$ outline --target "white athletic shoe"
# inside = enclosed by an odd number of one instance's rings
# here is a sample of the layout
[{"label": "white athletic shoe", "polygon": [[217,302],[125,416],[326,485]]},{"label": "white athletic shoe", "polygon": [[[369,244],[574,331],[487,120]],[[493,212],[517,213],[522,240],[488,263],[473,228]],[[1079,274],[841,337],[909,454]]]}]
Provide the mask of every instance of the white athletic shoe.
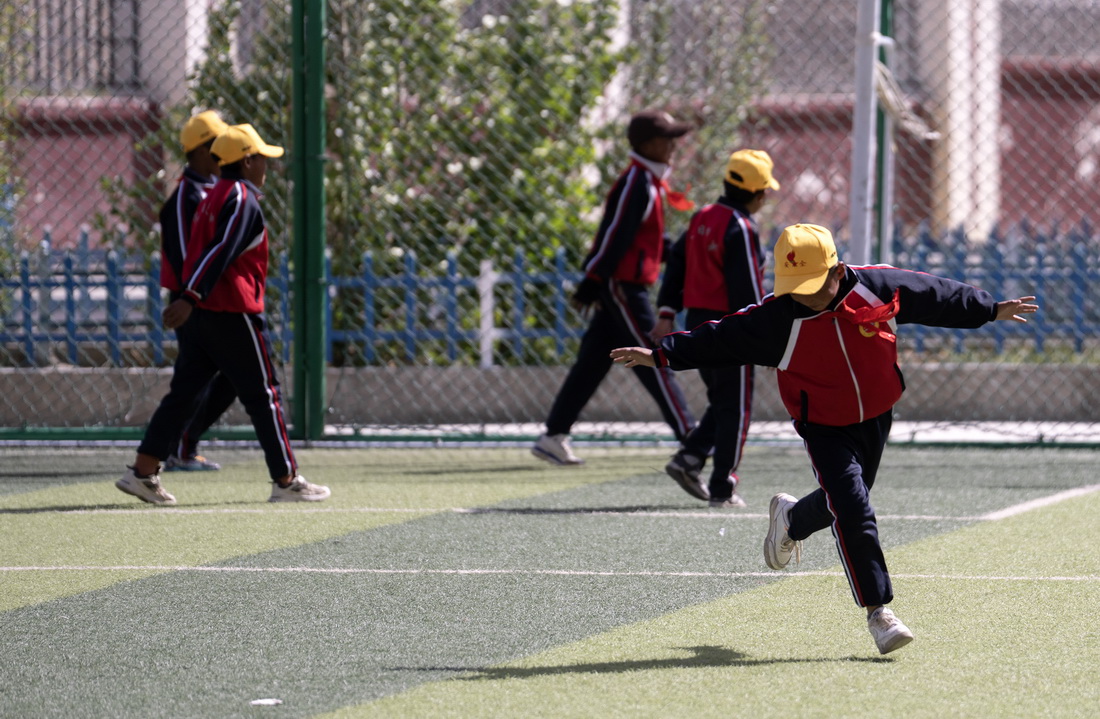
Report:
[{"label": "white athletic shoe", "polygon": [[710,499],[709,489],[706,483],[702,480],[701,476],[704,460],[696,456],[681,450],[675,454],[665,466],[666,473],[671,477],[690,495],[705,502]]},{"label": "white athletic shoe", "polygon": [[888,607],[878,607],[867,619],[868,627],[874,639],[880,654],[886,654],[902,647],[911,642],[914,637],[913,633],[903,624]]},{"label": "white athletic shoe", "polygon": [[268,502],[276,502],[321,501],[330,497],[331,491],[327,486],[317,485],[309,482],[302,476],[296,475],[287,487],[282,487],[277,483],[273,483],[271,495]]},{"label": "white athletic shoe", "polygon": [[532,446],[531,451],[533,455],[550,463],[560,465],[583,465],[584,460],[576,456],[573,452],[569,442],[569,435],[565,434],[550,435],[542,434]]},{"label": "white athletic shoe", "polygon": [[724,500],[710,500],[709,507],[714,508],[742,508],[747,506],[747,504],[743,498],[735,491],[731,496],[731,497]]},{"label": "white athletic shoe", "polygon": [[790,562],[792,555],[795,555],[796,563],[800,563],[801,547],[801,542],[790,539],[787,533],[789,526],[789,513],[797,501],[795,497],[785,493],[779,493],[774,495],[770,503],[769,512],[770,524],[764,543],[764,558],[768,567],[775,570],[784,569]]},{"label": "white athletic shoe", "polygon": [[140,499],[145,502],[160,505],[176,505],[176,499],[164,489],[160,483],[159,474],[154,474],[148,477],[141,478],[137,476],[133,467],[128,467],[127,473],[115,483],[118,489]]}]

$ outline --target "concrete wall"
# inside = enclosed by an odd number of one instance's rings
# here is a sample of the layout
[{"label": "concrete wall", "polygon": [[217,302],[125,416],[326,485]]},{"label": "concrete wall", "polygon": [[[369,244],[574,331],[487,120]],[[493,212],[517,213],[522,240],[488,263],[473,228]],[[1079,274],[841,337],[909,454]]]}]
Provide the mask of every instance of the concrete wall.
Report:
[{"label": "concrete wall", "polygon": [[[567,368],[525,368],[411,367],[328,370],[327,387],[332,406],[327,422],[334,424],[365,425],[433,425],[459,423],[515,423],[543,421]],[[1013,421],[1100,422],[1100,370],[1094,367],[1070,365],[924,364],[906,367],[907,392],[896,408],[897,419],[911,421]],[[169,385],[171,370],[58,368],[26,369],[0,369],[0,425],[11,427],[141,426],[146,423]],[[660,421],[655,406],[628,371],[615,366],[581,418],[587,421]],[[785,420],[787,416],[778,400],[773,370],[757,369],[755,420]],[[678,373],[690,403],[698,414],[705,405],[705,395],[695,372]],[[226,419],[231,424],[247,424],[247,418],[238,403]]]}]

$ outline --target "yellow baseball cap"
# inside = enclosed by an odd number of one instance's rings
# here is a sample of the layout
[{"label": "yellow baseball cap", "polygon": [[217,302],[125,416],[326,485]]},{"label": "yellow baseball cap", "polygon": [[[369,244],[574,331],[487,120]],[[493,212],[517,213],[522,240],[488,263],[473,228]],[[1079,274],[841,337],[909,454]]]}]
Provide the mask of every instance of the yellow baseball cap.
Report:
[{"label": "yellow baseball cap", "polygon": [[771,176],[774,164],[767,151],[746,149],[737,151],[731,154],[728,161],[725,177],[725,181],[737,187],[753,192],[768,189],[780,190],[780,184]]},{"label": "yellow baseball cap", "polygon": [[284,153],[284,148],[266,144],[252,125],[247,123],[229,127],[217,137],[210,152],[218,157],[219,166],[224,166],[235,163],[249,156],[257,154],[272,158],[281,157]]},{"label": "yellow baseball cap", "polygon": [[773,294],[777,296],[793,293],[804,294],[813,294],[823,287],[830,271],[839,261],[833,237],[828,229],[814,224],[797,224],[785,228],[778,239],[775,248],[775,278]]},{"label": "yellow baseball cap", "polygon": [[181,144],[185,154],[214,139],[229,127],[220,117],[216,111],[208,110],[191,117],[182,128],[180,135]]}]

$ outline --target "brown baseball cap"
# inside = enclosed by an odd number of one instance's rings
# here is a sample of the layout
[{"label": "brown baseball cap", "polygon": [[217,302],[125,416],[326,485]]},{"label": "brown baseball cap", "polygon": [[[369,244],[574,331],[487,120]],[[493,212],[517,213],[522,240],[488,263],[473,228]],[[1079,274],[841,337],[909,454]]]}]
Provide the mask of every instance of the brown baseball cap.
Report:
[{"label": "brown baseball cap", "polygon": [[676,138],[683,136],[693,129],[692,124],[678,122],[667,112],[652,109],[642,111],[632,116],[628,127],[627,136],[629,142],[632,147],[637,148],[649,140],[657,137]]}]

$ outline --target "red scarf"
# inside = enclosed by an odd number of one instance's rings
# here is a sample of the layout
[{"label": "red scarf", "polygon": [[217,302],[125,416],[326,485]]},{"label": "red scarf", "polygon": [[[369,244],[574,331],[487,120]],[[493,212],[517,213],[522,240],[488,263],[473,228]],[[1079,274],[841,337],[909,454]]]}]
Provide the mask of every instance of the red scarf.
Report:
[{"label": "red scarf", "polygon": [[862,332],[868,336],[879,336],[892,342],[897,336],[889,331],[887,322],[898,314],[900,307],[899,290],[895,290],[894,296],[890,302],[876,307],[851,308],[841,303],[837,309],[824,315],[828,317],[839,317],[852,324],[859,326]]},{"label": "red scarf", "polygon": [[[677,192],[672,190],[667,180],[661,179],[660,186],[665,194],[670,206],[676,210],[685,211],[689,211],[695,209],[695,203],[686,197],[686,193]],[[690,191],[691,187],[690,184],[686,187],[686,191]]]}]

